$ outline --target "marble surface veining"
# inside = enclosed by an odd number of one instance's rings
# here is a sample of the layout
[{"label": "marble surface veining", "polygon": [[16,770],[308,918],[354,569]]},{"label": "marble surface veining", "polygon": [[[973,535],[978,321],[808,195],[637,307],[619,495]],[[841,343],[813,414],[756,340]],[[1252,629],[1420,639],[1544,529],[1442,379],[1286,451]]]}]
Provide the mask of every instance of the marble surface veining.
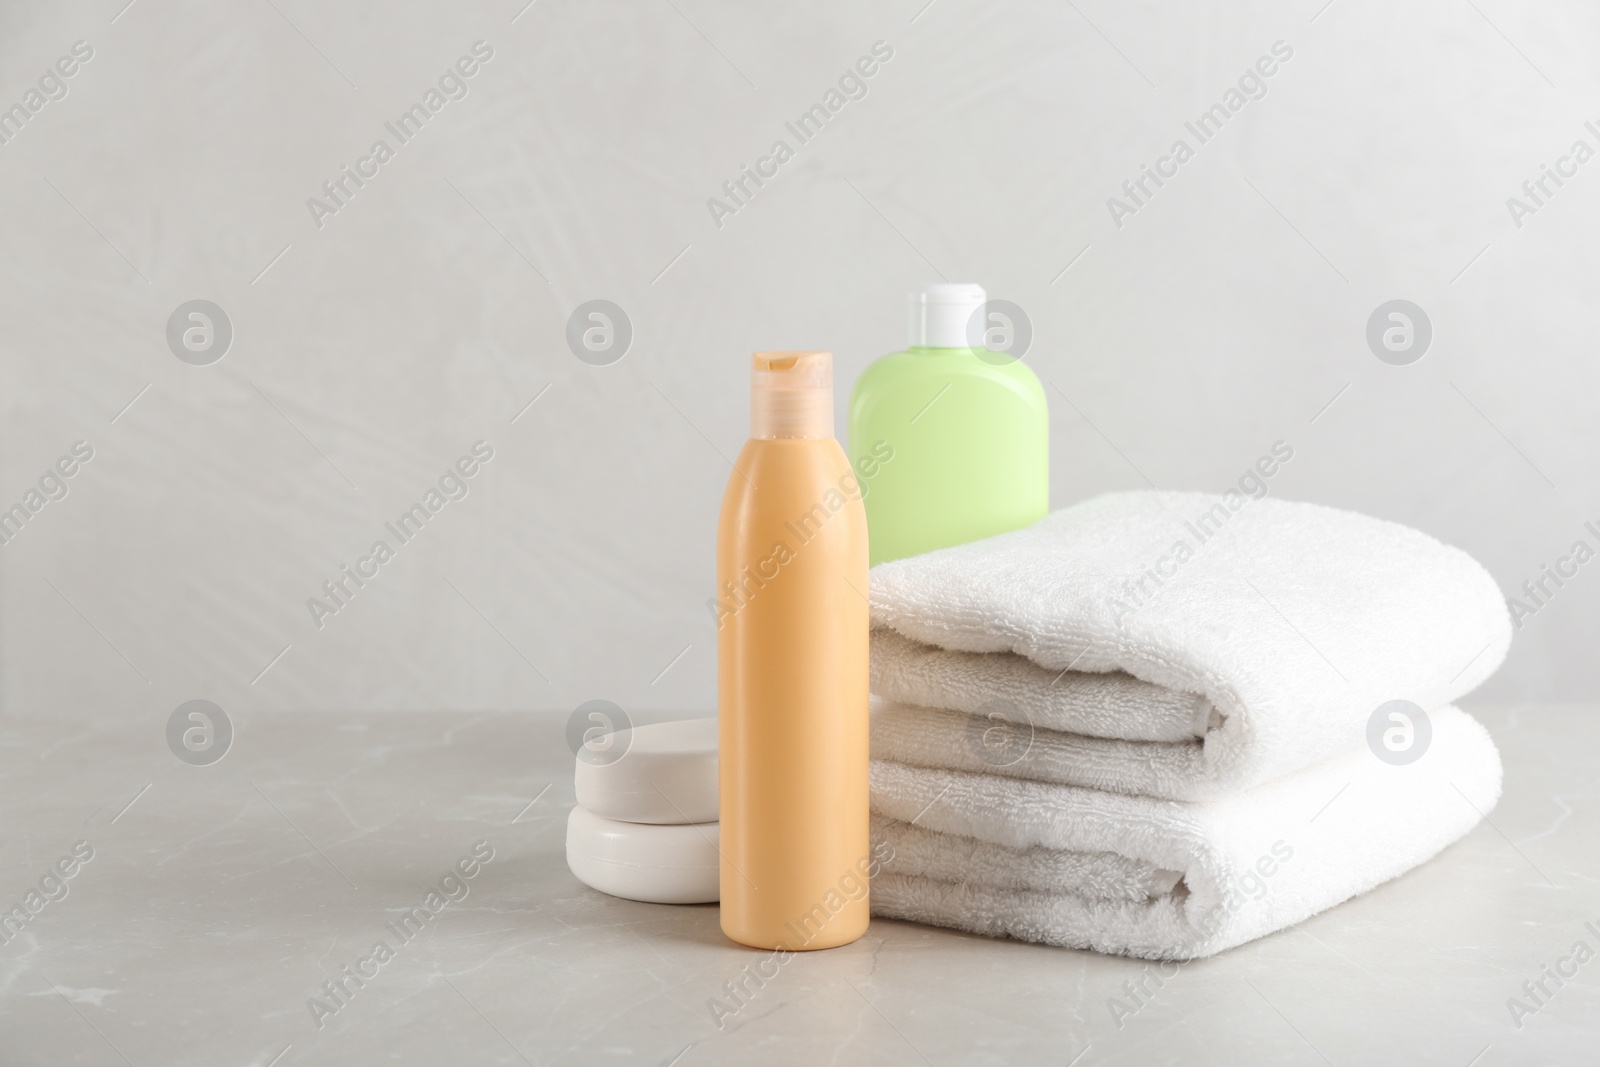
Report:
[{"label": "marble surface veining", "polygon": [[0,948],[0,1064],[67,1065],[625,1064],[1075,1064],[1509,1064],[1593,1062],[1600,1037],[1600,962],[1574,950],[1579,941],[1600,953],[1600,822],[1596,815],[1600,709],[1586,705],[1478,709],[1506,760],[1506,795],[1487,823],[1423,868],[1296,927],[1208,960],[1163,969],[1156,985],[1146,963],[877,920],[855,945],[795,957],[749,993],[731,1016],[726,986],[764,957],[722,939],[715,906],[659,907],[606,897],[577,883],[563,862],[564,826],[573,791],[562,718],[540,715],[260,715],[240,722],[228,756],[209,767],[183,765],[169,752],[160,722],[136,728],[18,717],[0,721],[0,908],[37,904],[26,925]]}]

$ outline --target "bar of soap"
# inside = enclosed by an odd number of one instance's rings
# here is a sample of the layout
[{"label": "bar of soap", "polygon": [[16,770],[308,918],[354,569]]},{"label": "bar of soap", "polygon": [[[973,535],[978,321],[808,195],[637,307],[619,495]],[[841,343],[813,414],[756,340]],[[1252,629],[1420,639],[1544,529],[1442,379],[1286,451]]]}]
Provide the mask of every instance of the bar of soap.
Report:
[{"label": "bar of soap", "polygon": [[711,717],[637,726],[618,732],[615,739],[624,754],[608,763],[577,760],[575,775],[577,804],[607,819],[653,824],[715,823],[718,819],[717,721]]},{"label": "bar of soap", "polygon": [[671,904],[707,903],[719,901],[718,824],[656,825],[607,819],[581,807],[573,808],[568,820],[566,851],[569,868],[576,877],[590,887],[613,896],[645,902]]}]

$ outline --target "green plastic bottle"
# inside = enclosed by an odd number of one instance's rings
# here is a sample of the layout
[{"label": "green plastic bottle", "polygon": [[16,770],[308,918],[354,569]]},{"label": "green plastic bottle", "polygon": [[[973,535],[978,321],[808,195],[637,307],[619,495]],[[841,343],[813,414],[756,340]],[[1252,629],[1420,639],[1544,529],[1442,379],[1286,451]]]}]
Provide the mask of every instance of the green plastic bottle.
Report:
[{"label": "green plastic bottle", "polygon": [[991,536],[1031,524],[1048,512],[1048,404],[1038,376],[1018,359],[971,344],[983,338],[995,315],[981,286],[969,284],[926,284],[910,297],[909,349],[877,359],[856,379],[849,411],[849,455],[861,479],[868,522],[870,561],[873,565]]}]

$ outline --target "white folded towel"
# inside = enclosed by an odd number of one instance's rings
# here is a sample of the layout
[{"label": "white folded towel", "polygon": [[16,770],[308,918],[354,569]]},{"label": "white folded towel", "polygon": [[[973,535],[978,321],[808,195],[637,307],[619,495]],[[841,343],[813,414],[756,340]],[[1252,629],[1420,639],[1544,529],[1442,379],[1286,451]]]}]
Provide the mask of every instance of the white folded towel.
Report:
[{"label": "white folded towel", "polygon": [[1453,706],[1431,713],[1432,741],[1419,760],[1392,766],[1362,747],[1227,799],[1190,803],[874,760],[872,768],[875,855],[887,844],[895,850],[872,884],[873,915],[951,927],[975,933],[1154,959],[1183,959],[1206,956],[1296,923],[1422,864],[1469,831],[1500,797],[1501,769],[1498,754],[1484,727]]},{"label": "white folded towel", "polygon": [[[1501,663],[1510,641],[1510,618],[1496,583],[1473,558],[1412,528],[1317,505],[1241,496],[1151,491],[1108,494],[1052,514],[1030,527],[981,541],[879,565],[871,574],[873,692],[897,704],[874,725],[874,756],[922,766],[950,767],[1185,800],[1222,797],[1362,744],[1369,718],[1382,703],[1398,698],[1432,709],[1473,689]],[[956,738],[973,724],[929,708],[1000,717],[1033,729],[1033,742],[992,752]]]},{"label": "white folded towel", "polygon": [[[975,878],[990,888],[1059,891],[1069,889],[1080,896],[1108,900],[1142,901],[1172,893],[1182,874],[1111,851],[1075,851],[1043,847],[1015,848],[961,835],[940,833],[908,822],[874,813],[871,818],[872,841],[891,846],[895,872],[943,882],[960,882]],[[891,775],[904,766],[884,763],[881,773]]]},{"label": "white folded towel", "polygon": [[1221,720],[1206,697],[1142,681],[1122,671],[1095,674],[1082,671],[1049,670],[1017,654],[950,651],[908,638],[889,628],[874,629],[871,636],[871,691],[907,704],[950,709],[981,715],[989,711],[1018,714],[1035,727],[1099,738],[1172,742],[1197,740]]}]

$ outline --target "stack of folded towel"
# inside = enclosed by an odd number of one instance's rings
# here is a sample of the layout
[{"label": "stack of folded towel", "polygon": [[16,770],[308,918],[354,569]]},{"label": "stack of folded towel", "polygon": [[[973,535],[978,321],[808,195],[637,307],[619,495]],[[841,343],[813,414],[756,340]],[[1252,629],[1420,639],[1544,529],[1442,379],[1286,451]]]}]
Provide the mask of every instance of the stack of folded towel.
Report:
[{"label": "stack of folded towel", "polygon": [[[1507,608],[1492,578],[1468,555],[1406,527],[1327,507],[1230,495],[1136,491],[1098,497],[1007,535],[878,566],[872,574],[873,834],[895,852],[873,885],[873,913],[980,933],[1155,959],[1203,957],[1293,924],[1420,865],[1468,832],[1499,800],[1500,759],[1484,728],[1449,703],[1479,685],[1501,663],[1511,639]],[[1429,713],[1396,718],[1382,705],[1406,701]]]}]

